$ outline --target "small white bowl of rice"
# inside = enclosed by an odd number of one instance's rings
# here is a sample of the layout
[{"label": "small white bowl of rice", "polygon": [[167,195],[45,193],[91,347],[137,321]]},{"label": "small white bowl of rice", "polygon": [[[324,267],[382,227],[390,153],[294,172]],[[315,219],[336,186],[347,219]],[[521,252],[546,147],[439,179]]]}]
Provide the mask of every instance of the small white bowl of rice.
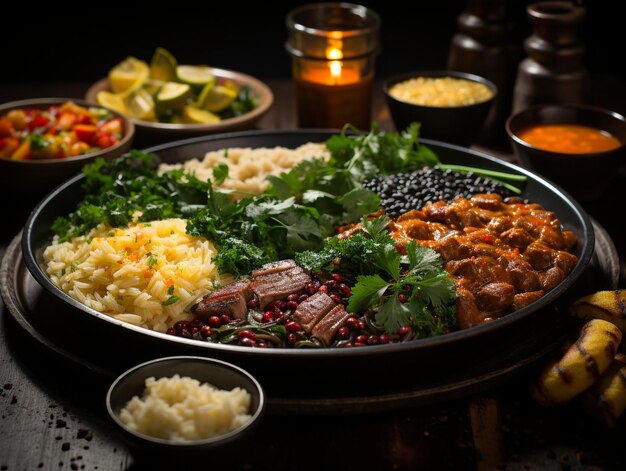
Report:
[{"label": "small white bowl of rice", "polygon": [[178,456],[180,450],[186,454],[220,448],[236,444],[257,426],[265,410],[265,396],[261,385],[251,374],[235,365],[216,359],[192,356],[174,356],[152,360],[133,367],[118,377],[109,388],[106,399],[108,413],[126,441],[135,452],[147,452],[159,459]]}]

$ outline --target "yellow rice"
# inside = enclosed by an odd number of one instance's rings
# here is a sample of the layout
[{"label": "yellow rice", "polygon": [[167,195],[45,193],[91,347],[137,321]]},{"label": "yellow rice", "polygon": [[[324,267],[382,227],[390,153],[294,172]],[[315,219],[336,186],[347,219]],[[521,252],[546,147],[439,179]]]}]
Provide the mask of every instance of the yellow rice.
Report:
[{"label": "yellow rice", "polygon": [[124,229],[112,229],[102,224],[93,229],[86,235],[61,243],[55,238],[44,254],[48,274],[52,282],[73,298],[95,310],[110,315],[116,319],[158,331],[163,332],[176,321],[189,320],[192,316],[183,310],[198,298],[212,290],[215,283],[224,283],[230,280],[220,278],[213,261],[217,251],[212,243],[204,238],[193,237],[185,233],[186,220],[181,219],[171,219],[147,223],[135,223]]}]

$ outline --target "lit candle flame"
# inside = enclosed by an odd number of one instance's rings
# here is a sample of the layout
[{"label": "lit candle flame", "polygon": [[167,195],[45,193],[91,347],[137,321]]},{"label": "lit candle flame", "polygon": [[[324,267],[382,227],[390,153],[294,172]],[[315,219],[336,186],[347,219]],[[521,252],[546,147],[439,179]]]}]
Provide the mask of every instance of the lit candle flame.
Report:
[{"label": "lit candle flame", "polygon": [[329,63],[330,73],[332,78],[337,82],[341,78],[342,72],[342,62],[339,60],[343,58],[343,51],[338,47],[328,47],[326,51],[326,57],[331,60]]}]

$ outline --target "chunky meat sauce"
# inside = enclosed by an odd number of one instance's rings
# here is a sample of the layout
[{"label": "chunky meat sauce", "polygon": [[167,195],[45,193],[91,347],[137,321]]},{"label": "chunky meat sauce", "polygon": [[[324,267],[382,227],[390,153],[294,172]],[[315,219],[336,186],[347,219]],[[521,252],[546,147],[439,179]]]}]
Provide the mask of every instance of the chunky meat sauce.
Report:
[{"label": "chunky meat sauce", "polygon": [[576,238],[573,232],[564,230],[555,215],[538,204],[525,204],[519,197],[509,198],[505,201],[498,194],[477,194],[468,199],[459,197],[451,203],[440,201],[426,204],[421,210],[414,210],[404,214],[391,224],[390,229],[400,251],[412,240],[437,251],[443,259],[445,268],[455,280],[458,297],[456,302],[458,327],[467,328],[487,322],[521,308],[536,300],[555,287],[566,277],[577,263],[577,258],[572,252],[576,244]]}]

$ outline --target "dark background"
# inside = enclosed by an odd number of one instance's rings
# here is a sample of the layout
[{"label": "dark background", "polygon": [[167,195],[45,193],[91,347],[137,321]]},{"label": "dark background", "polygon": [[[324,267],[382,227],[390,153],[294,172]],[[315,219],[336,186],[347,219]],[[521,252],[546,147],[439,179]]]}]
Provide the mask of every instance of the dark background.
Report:
[{"label": "dark background", "polygon": [[[155,48],[159,45],[170,50],[181,63],[204,64],[233,69],[262,78],[290,77],[290,59],[284,48],[286,37],[285,15],[291,8],[309,2],[256,2],[249,5],[231,1],[193,2],[175,1],[163,2],[161,6],[148,2],[123,3],[113,2],[49,2],[41,7],[22,0],[23,7],[14,2],[10,12],[6,4],[0,16],[4,43],[0,65],[0,83],[68,81],[90,83],[106,75],[109,69],[129,54],[149,61]],[[401,2],[388,0],[359,2],[378,12],[382,19],[380,38],[382,49],[377,62],[376,74],[380,78],[405,71],[445,67],[450,40],[456,30],[456,18],[466,6],[466,0],[452,0]],[[581,29],[581,37],[587,46],[584,64],[592,74],[606,74],[622,80],[626,79],[626,62],[622,55],[624,20],[615,10],[620,3],[606,0],[588,0],[580,2],[587,7],[587,15]],[[507,0],[517,27],[517,40],[521,43],[532,32],[524,10],[531,1]]]}]

